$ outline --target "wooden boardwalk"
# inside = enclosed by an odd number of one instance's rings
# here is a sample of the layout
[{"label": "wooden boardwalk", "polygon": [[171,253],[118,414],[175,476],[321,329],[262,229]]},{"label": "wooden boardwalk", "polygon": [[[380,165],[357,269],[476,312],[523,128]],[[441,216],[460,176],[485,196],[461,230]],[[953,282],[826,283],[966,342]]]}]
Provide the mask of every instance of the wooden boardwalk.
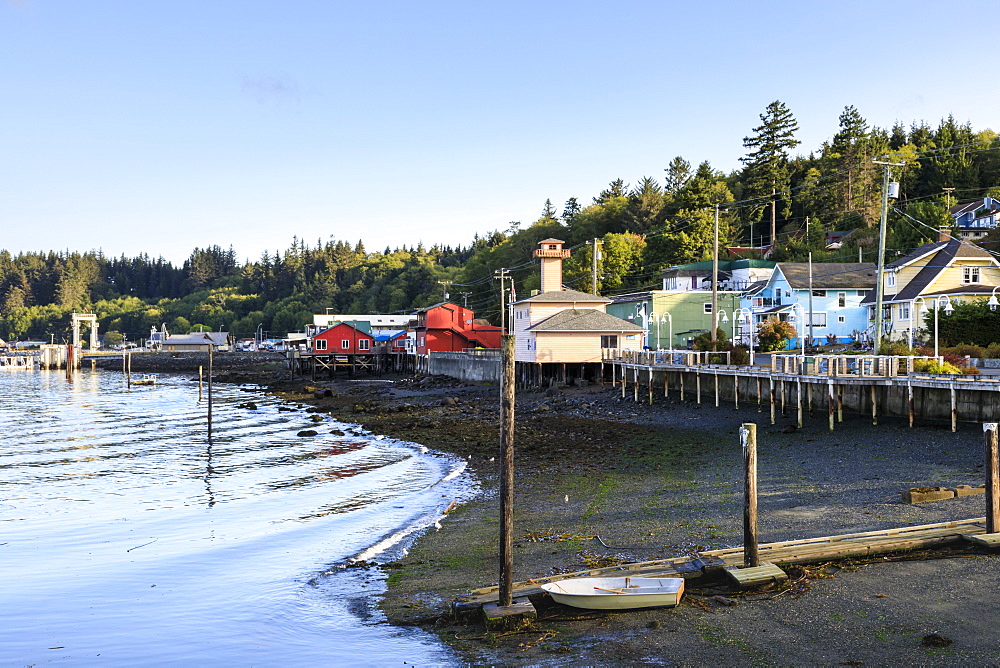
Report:
[{"label": "wooden boardwalk", "polygon": [[[776,564],[798,564],[819,562],[849,557],[862,557],[892,552],[936,547],[962,542],[971,537],[986,533],[986,517],[923,525],[816,538],[760,544],[758,550],[760,561]],[[732,548],[705,551],[689,556],[639,562],[537,578],[514,584],[513,595],[519,597],[540,595],[544,592],[539,585],[569,578],[584,577],[609,577],[627,575],[635,577],[674,577],[695,578],[715,572],[720,572],[728,566],[742,566],[744,557],[743,546]],[[475,590],[455,601],[456,610],[470,610],[498,601],[498,587],[493,586]]]}]

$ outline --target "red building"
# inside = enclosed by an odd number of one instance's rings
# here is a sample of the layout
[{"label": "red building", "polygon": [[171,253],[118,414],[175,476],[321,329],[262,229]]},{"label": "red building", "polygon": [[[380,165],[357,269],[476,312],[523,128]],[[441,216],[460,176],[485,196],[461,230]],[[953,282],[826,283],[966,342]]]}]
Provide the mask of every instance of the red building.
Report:
[{"label": "red building", "polygon": [[480,323],[475,320],[474,311],[450,302],[443,302],[417,312],[417,324],[415,328],[417,353],[425,354],[431,351],[447,351],[456,352],[471,348],[500,348],[502,331],[500,327]]},{"label": "red building", "polygon": [[312,351],[318,353],[340,354],[371,353],[374,349],[374,340],[373,336],[344,321],[315,335],[312,340]]}]

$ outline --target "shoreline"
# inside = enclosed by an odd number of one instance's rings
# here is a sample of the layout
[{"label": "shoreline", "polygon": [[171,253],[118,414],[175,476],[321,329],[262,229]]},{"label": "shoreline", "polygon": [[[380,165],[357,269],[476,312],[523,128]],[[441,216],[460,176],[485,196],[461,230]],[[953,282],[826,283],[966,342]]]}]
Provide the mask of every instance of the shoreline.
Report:
[{"label": "shoreline", "polygon": [[[945,665],[960,660],[995,664],[994,628],[1000,623],[1000,607],[986,591],[1000,564],[995,557],[966,547],[870,560],[843,560],[796,570],[791,586],[763,593],[737,593],[722,585],[690,589],[678,608],[598,613],[553,605],[540,610],[540,619],[525,632],[509,635],[487,633],[478,622],[453,619],[448,608],[453,599],[473,588],[495,584],[499,509],[496,501],[499,389],[436,377],[386,377],[379,379],[271,382],[272,391],[376,432],[461,456],[483,488],[479,496],[452,509],[437,528],[418,537],[405,557],[383,565],[389,587],[380,604],[390,623],[433,631],[467,662],[512,665],[610,665],[650,661],[670,665],[921,663]],[[982,484],[982,435],[978,425],[962,424],[957,434],[934,422],[911,429],[893,419],[873,427],[867,417],[848,415],[831,435],[824,414],[806,420],[803,430],[783,431],[795,418],[785,417],[774,426],[755,406],[734,409],[659,399],[651,406],[622,399],[608,388],[594,386],[541,392],[519,391],[516,399],[515,580],[590,567],[682,555],[694,549],[731,546],[742,543],[742,481],[737,431],[741,422],[758,422],[760,457],[760,540],[764,542],[850,533],[982,516],[983,496],[911,505],[901,503],[901,492],[911,486]],[[932,632],[952,641],[945,648],[922,644]]]}]

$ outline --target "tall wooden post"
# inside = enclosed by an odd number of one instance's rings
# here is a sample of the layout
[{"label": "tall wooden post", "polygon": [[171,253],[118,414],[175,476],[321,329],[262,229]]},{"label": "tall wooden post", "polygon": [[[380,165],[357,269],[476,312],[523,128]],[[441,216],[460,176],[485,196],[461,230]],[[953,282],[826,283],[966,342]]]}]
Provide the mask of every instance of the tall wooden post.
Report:
[{"label": "tall wooden post", "polygon": [[132,356],[130,352],[127,355],[127,374],[128,386],[131,387],[131,360]]},{"label": "tall wooden post", "polygon": [[998,459],[998,423],[983,423],[985,438],[985,464],[984,471],[985,475],[986,513],[986,533],[995,533],[1000,532],[1000,463]]},{"label": "tall wooden post", "polygon": [[212,425],[213,382],[213,349],[210,342],[209,347],[208,383],[207,400],[207,425],[209,438],[211,437]]},{"label": "tall wooden post", "polygon": [[828,412],[829,430],[834,432],[835,418],[835,402],[834,387],[832,378],[828,378]]},{"label": "tall wooden post", "polygon": [[199,365],[199,378],[198,383],[199,397],[198,399],[200,403],[203,398],[203,366]]},{"label": "tall wooden post", "polygon": [[801,430],[803,423],[803,403],[801,377],[796,379],[797,384],[796,391],[797,422],[797,427]]},{"label": "tall wooden post", "polygon": [[957,424],[958,418],[957,405],[956,390],[954,384],[950,384],[951,426],[951,432],[957,432]]},{"label": "tall wooden post", "polygon": [[743,449],[745,481],[744,510],[744,567],[749,568],[759,566],[757,523],[757,450],[756,423],[743,423],[740,432],[741,445]]},{"label": "tall wooden post", "polygon": [[739,410],[739,376],[734,372],[734,405],[735,410]]},{"label": "tall wooden post", "polygon": [[499,606],[512,606],[513,570],[513,508],[514,496],[513,492],[514,478],[514,412],[515,396],[514,379],[515,335],[506,334],[502,338],[502,358],[500,423],[501,487],[500,567],[499,588]]},{"label": "tall wooden post", "polygon": [[775,385],[773,376],[769,376],[769,392],[770,414],[770,422],[772,426],[776,423],[776,408]]}]

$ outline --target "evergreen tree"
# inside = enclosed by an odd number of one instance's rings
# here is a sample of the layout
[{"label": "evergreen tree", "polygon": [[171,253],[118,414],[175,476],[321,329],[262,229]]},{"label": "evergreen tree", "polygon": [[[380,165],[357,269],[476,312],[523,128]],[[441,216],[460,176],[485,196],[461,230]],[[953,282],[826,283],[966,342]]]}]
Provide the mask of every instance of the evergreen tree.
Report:
[{"label": "evergreen tree", "polygon": [[771,242],[775,240],[778,214],[777,207],[778,201],[786,201],[781,213],[786,218],[790,212],[790,199],[786,193],[790,186],[788,168],[788,150],[801,143],[794,137],[799,125],[788,108],[781,101],[774,101],[768,105],[764,113],[760,115],[761,125],[752,129],[754,134],[743,139],[743,146],[751,151],[740,160],[745,164],[744,175],[745,190],[743,198],[757,198],[762,205],[750,208],[751,216],[748,221],[751,225],[763,210],[763,205],[769,204],[771,208]]},{"label": "evergreen tree", "polygon": [[668,195],[676,195],[688,182],[693,176],[691,168],[691,164],[680,156],[676,156],[665,170],[667,174],[664,191]]}]

